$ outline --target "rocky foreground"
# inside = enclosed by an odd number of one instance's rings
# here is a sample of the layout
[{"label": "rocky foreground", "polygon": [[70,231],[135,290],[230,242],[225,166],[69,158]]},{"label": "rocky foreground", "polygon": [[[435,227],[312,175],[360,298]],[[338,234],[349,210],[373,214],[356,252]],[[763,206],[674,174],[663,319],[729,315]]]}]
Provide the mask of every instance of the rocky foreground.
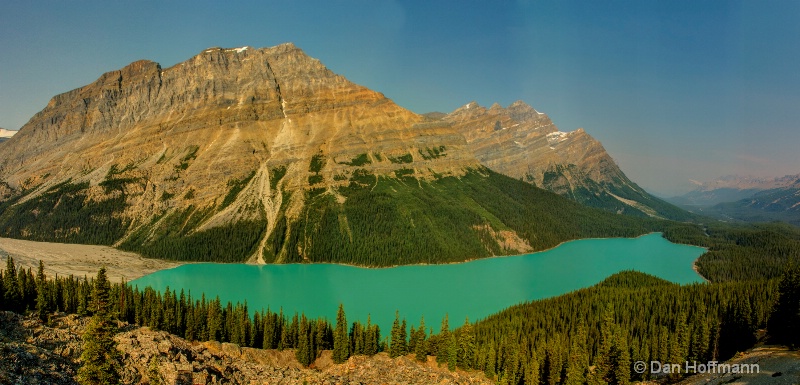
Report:
[{"label": "rocky foreground", "polygon": [[[430,357],[428,363],[420,363],[409,357],[390,358],[384,352],[373,357],[357,356],[342,364],[333,364],[329,351],[324,352],[310,368],[304,368],[295,360],[293,351],[283,351],[242,348],[234,344],[214,342],[190,342],[167,333],[124,324],[116,338],[123,357],[122,378],[124,384],[150,384],[154,379],[151,361],[154,357],[157,362],[157,375],[163,384],[359,384],[492,384],[482,373],[457,371],[453,372],[441,367]],[[47,326],[34,319],[7,312],[0,312],[0,384],[74,384],[82,348],[81,334],[89,319],[71,315],[58,315]]]}]

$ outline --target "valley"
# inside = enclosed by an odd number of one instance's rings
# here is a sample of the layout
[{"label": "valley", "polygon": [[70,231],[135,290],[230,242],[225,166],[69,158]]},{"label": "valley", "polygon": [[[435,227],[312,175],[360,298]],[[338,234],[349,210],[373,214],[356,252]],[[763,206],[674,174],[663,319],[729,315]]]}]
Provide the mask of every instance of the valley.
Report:
[{"label": "valley", "polygon": [[437,119],[408,111],[382,95],[339,76],[289,42],[270,48],[209,48],[190,59],[168,68],[142,60],[103,75],[92,84],[58,95],[0,149],[0,235],[28,240],[113,246],[151,258],[181,261],[290,263],[305,262],[336,262],[370,266],[449,262],[543,250],[569,240],[590,237],[635,236],[666,228],[661,218],[688,220],[693,216],[648,194],[628,180],[597,141],[581,130],[563,137],[548,118],[523,102],[488,109],[472,104]]},{"label": "valley", "polygon": [[675,283],[686,284],[698,282],[703,279],[693,271],[692,264],[706,249],[670,243],[657,233],[633,238],[589,239],[567,242],[546,251],[523,255],[481,259],[468,262],[439,265],[418,265],[371,269],[335,264],[242,265],[238,264],[192,264],[158,272],[133,280],[128,284],[142,288],[149,286],[159,291],[178,289],[196,295],[203,293],[210,298],[218,296],[222,302],[247,303],[251,311],[257,312],[262,309],[281,309],[288,314],[299,312],[311,318],[335,319],[335,311],[340,303],[348,310],[348,319],[366,324],[368,317],[383,330],[390,330],[396,311],[413,323],[421,318],[437,321],[447,316],[454,322],[482,319],[507,307],[533,300],[553,297],[590,286],[619,271],[634,270],[658,276]]},{"label": "valley", "polygon": [[[473,101],[449,113],[417,114],[334,72],[290,42],[270,47],[209,48],[168,68],[144,59],[104,74],[92,83],[57,95],[0,147],[0,252],[7,263],[0,280],[1,316],[44,333],[66,334],[44,324],[55,323],[88,336],[100,325],[125,329],[116,339],[128,363],[142,346],[159,343],[123,372],[125,383],[151,383],[162,377],[177,381],[181,371],[209,383],[252,380],[258,371],[288,376],[288,382],[333,381],[341,364],[412,368],[411,383],[428,374],[442,382],[525,384],[627,383],[652,379],[648,373],[631,373],[631,361],[725,360],[754,344],[756,331],[768,328],[777,343],[796,343],[790,327],[797,319],[795,295],[800,275],[787,267],[800,257],[800,229],[789,224],[727,222],[684,210],[653,196],[627,177],[600,142],[583,129],[561,132],[546,114],[521,101],[486,108]],[[55,359],[69,384],[83,346],[57,352],[3,340],[6,357],[27,357],[22,350],[62,356]],[[765,190],[751,209],[796,209],[794,190]],[[268,367],[230,364],[245,351],[258,361],[291,361],[293,371],[277,374]],[[202,354],[212,365],[194,360]],[[82,357],[80,368],[92,366]]]},{"label": "valley", "polygon": [[673,197],[666,199],[674,204],[694,213],[733,222],[761,222],[780,221],[800,226],[800,175],[787,175],[779,178],[760,178],[729,176],[702,184],[692,191],[681,196]]}]

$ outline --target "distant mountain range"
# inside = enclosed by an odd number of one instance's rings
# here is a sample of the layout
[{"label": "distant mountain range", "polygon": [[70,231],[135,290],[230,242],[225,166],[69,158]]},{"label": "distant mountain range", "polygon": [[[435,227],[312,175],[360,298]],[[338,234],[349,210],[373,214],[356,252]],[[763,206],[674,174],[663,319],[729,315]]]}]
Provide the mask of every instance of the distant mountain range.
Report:
[{"label": "distant mountain range", "polygon": [[17,131],[8,130],[1,128],[0,129],[0,143],[9,139],[17,133]]},{"label": "distant mountain range", "polygon": [[[107,244],[161,258],[224,261],[290,262],[335,261],[377,265],[445,261],[542,249],[575,237],[632,235],[650,229],[645,223],[616,213],[679,219],[692,215],[653,197],[626,178],[600,144],[582,130],[566,133],[558,131],[548,117],[522,102],[486,109],[471,103],[449,114],[422,116],[402,108],[379,93],[353,83],[334,73],[290,43],[270,48],[212,48],[168,69],[144,59],[103,75],[91,84],[56,96],[9,141],[0,146],[0,235],[37,240]],[[614,214],[588,209],[531,185],[550,190],[584,204],[602,208]],[[390,254],[395,260],[375,260]]]},{"label": "distant mountain range", "polygon": [[667,198],[667,201],[693,212],[700,214],[713,216],[724,220],[745,221],[749,222],[784,221],[800,226],[800,174],[774,178],[763,178],[732,176],[727,176],[707,183],[699,183],[696,189],[686,194],[677,197]]}]

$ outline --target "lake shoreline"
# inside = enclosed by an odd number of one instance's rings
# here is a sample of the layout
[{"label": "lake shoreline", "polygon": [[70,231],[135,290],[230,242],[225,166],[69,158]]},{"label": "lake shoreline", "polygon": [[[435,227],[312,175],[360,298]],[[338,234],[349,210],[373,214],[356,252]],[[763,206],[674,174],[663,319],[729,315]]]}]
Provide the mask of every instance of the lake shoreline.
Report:
[{"label": "lake shoreline", "polygon": [[[112,282],[132,281],[142,277],[159,271],[173,269],[186,264],[204,263],[225,265],[231,263],[188,261],[176,261],[144,257],[136,253],[123,251],[109,246],[105,246],[43,242],[6,238],[0,238],[0,256],[4,252],[14,257],[16,263],[26,268],[37,269],[39,259],[44,262],[46,275],[52,277],[56,275],[64,276],[93,277],[102,265],[107,267],[109,278]],[[570,242],[586,240],[621,239],[634,239],[656,234],[664,234],[660,232],[650,232],[633,237],[581,238],[562,241],[556,245],[545,249],[520,254],[494,255],[486,257],[470,258],[464,260],[438,263],[419,263],[383,266],[369,266],[345,263],[329,262],[295,263],[280,265],[338,265],[370,270],[379,269],[389,269],[412,266],[445,266],[463,264],[482,260],[526,256],[550,251]],[[711,282],[698,271],[696,258],[691,267],[704,282]],[[276,264],[263,264],[248,262],[237,262],[243,264],[258,266],[267,266]],[[685,245],[705,249],[695,245]]]},{"label": "lake shoreline", "polygon": [[285,314],[300,312],[311,318],[318,317],[332,319],[339,304],[344,305],[349,317],[365,322],[371,313],[373,323],[390,328],[396,311],[409,320],[416,320],[423,316],[429,320],[438,320],[447,315],[456,323],[468,316],[470,320],[481,319],[507,307],[533,300],[554,297],[594,285],[621,271],[636,271],[656,276],[679,285],[700,283],[704,280],[692,268],[692,263],[705,249],[670,242],[657,233],[634,238],[592,239],[566,242],[546,251],[509,257],[486,258],[470,262],[429,265],[418,264],[393,268],[374,269],[342,264],[321,263],[256,265],[252,264],[194,264],[158,272],[129,283],[140,288],[150,286],[156,290],[185,290],[195,296],[204,293],[207,298],[219,297],[222,302],[247,303],[248,309],[281,308]]}]

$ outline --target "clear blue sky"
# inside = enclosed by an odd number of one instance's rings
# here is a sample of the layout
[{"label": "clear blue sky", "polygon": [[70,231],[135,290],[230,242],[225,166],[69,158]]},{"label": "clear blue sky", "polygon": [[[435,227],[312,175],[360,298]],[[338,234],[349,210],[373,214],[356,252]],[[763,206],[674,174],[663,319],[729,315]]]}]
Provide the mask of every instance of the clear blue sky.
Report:
[{"label": "clear blue sky", "polygon": [[800,1],[664,1],[578,1],[417,1],[223,2],[184,1],[3,1],[0,5],[0,127],[18,129],[56,94],[90,83],[102,74],[139,59],[149,59],[170,67],[209,47],[270,46],[291,41],[336,72],[382,93],[414,112],[450,111],[472,100],[487,106],[496,101],[505,106],[520,98],[551,117],[563,132],[582,127],[601,141],[633,181],[658,194],[686,191],[689,179],[705,180],[728,174],[771,176],[800,174]]}]

